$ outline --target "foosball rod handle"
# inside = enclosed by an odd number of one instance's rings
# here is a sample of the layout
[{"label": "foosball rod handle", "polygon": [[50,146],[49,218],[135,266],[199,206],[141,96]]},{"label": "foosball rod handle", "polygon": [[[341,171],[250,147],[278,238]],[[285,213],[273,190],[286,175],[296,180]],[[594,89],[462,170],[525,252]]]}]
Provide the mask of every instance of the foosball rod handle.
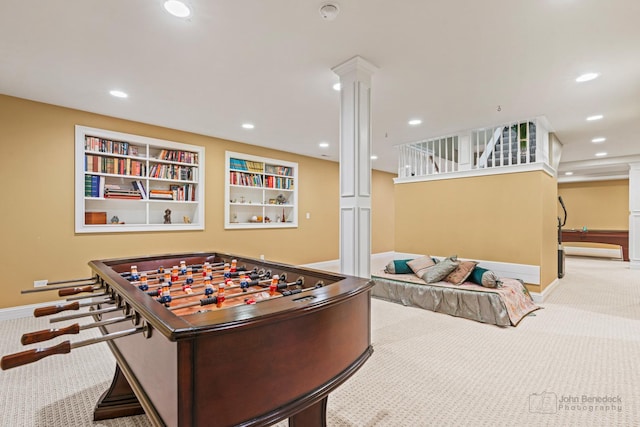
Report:
[{"label": "foosball rod handle", "polygon": [[46,348],[38,348],[4,356],[0,361],[0,368],[4,370],[32,363],[50,355],[61,354],[67,354],[73,349],[88,345],[111,340],[143,332],[147,333],[148,338],[151,333],[149,328],[146,324],[134,328],[111,333],[98,337],[72,343],[69,341],[62,342],[52,347]]},{"label": "foosball rod handle", "polygon": [[33,349],[5,356],[0,361],[0,366],[2,370],[5,370],[35,362],[48,356],[56,354],[63,354],[70,353],[71,349],[71,344],[69,341],[65,341],[52,347],[42,349],[42,348]]},{"label": "foosball rod handle", "polygon": [[55,328],[29,333],[24,334],[21,338],[21,344],[26,345],[36,343],[49,340],[62,335],[71,334],[78,334],[80,331],[80,324],[74,324],[67,327],[59,329]]},{"label": "foosball rod handle", "polygon": [[59,290],[58,295],[61,297],[75,295],[81,293],[88,292],[92,292],[97,289],[100,289],[90,285],[88,286],[80,287],[76,287],[64,289]]},{"label": "foosball rod handle", "polygon": [[80,306],[80,303],[76,301],[65,305],[56,305],[36,308],[34,311],[34,317],[41,317],[50,315],[69,310],[79,310]]}]

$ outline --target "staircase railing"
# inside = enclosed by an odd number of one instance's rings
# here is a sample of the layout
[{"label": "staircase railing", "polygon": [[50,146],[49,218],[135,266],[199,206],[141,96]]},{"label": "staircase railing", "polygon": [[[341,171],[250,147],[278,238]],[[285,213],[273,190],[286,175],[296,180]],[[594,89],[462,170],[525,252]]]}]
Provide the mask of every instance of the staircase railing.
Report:
[{"label": "staircase railing", "polygon": [[497,126],[475,129],[452,135],[409,143],[396,146],[398,150],[398,178],[405,178],[427,176],[472,170],[492,169],[542,163],[549,164],[549,140],[546,119],[539,117],[537,118],[506,123]]}]

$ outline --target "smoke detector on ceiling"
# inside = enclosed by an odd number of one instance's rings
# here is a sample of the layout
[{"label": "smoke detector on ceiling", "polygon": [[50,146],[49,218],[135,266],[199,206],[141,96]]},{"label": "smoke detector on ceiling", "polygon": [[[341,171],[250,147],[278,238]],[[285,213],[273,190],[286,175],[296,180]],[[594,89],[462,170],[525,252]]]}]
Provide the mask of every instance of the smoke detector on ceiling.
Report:
[{"label": "smoke detector on ceiling", "polygon": [[331,21],[335,19],[337,16],[339,12],[339,8],[337,4],[335,3],[326,3],[321,6],[319,10],[321,17],[325,20]]}]

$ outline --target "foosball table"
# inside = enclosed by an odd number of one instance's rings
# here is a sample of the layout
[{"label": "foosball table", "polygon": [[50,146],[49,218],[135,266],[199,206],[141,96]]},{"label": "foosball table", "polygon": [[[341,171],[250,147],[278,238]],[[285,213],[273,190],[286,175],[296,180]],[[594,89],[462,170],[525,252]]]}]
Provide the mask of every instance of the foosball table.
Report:
[{"label": "foosball table", "polygon": [[96,420],[146,413],[155,426],[255,426],[270,425],[287,418],[290,426],[325,426],[328,395],[358,370],[372,354],[370,334],[370,280],[227,254],[213,253],[185,253],[92,261],[88,263],[95,276],[48,285],[47,290],[57,290],[60,297],[67,297],[66,303],[35,309],[34,316],[56,315],[66,311],[78,311],[50,319],[54,322],[90,317],[93,322],[23,334],[22,344],[32,344],[97,326],[102,332],[101,337],[82,341],[64,341],[54,346],[29,350],[2,357],[2,369],[14,368],[52,355],[68,353],[75,348],[98,342],[107,342],[117,362],[112,384],[99,400],[93,413]]}]

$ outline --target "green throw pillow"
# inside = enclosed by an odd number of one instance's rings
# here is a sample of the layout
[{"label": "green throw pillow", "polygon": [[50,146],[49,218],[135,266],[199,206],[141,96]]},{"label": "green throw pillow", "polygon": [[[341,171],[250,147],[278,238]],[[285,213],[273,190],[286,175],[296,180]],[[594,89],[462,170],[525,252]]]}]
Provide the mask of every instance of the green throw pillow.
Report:
[{"label": "green throw pillow", "polygon": [[476,266],[472,272],[467,279],[468,280],[474,283],[485,287],[492,288],[500,287],[502,283],[494,272],[483,268]]},{"label": "green throw pillow", "polygon": [[385,268],[385,272],[391,274],[405,274],[414,273],[408,265],[407,262],[412,261],[412,259],[406,259],[404,260],[394,260],[388,263]]}]

